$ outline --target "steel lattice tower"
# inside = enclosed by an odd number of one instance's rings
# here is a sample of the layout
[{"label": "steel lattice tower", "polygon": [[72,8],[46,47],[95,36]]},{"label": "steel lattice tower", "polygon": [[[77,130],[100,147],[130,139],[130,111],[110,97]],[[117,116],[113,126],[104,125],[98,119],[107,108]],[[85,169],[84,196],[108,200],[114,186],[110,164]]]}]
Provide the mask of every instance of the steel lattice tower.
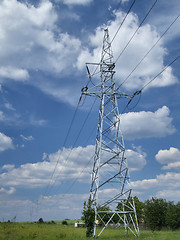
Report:
[{"label": "steel lattice tower", "polygon": [[[95,214],[94,225],[94,231],[93,236],[98,238],[105,228],[110,224],[119,228],[124,228],[127,235],[129,229],[135,236],[139,234],[136,212],[134,202],[132,195],[132,190],[130,186],[130,178],[128,168],[127,160],[125,156],[125,148],[123,138],[120,127],[120,115],[119,113],[117,99],[122,98],[130,98],[133,96],[123,93],[121,93],[116,89],[114,77],[115,71],[115,64],[113,61],[113,55],[109,36],[108,29],[105,29],[103,43],[102,54],[100,63],[87,63],[87,68],[90,79],[91,75],[88,66],[90,64],[97,65],[100,69],[100,76],[101,80],[100,83],[94,86],[90,89],[85,88],[81,90],[84,95],[99,97],[100,101],[98,124],[96,139],[96,143],[94,161],[92,175],[92,180],[90,192],[90,197]],[[102,228],[97,228],[98,224]]]}]

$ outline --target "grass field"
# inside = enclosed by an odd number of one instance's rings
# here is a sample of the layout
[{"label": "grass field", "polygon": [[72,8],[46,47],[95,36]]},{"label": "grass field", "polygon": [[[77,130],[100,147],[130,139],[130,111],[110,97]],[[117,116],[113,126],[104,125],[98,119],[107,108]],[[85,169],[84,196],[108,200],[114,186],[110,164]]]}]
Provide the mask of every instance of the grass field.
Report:
[{"label": "grass field", "polygon": [[[90,240],[94,238],[85,238],[85,228],[76,228],[70,224],[66,225],[58,224],[47,224],[45,223],[41,224],[23,223],[0,223],[0,240],[55,240],[59,239],[66,240],[85,240],[89,239]],[[127,236],[122,235],[117,229],[106,229],[98,239],[106,240],[110,239],[111,240],[116,240],[120,239],[125,240],[133,240],[137,239],[142,240],[180,240],[180,230],[175,232],[165,230],[152,232],[150,231],[142,231],[138,238],[131,235]]]}]

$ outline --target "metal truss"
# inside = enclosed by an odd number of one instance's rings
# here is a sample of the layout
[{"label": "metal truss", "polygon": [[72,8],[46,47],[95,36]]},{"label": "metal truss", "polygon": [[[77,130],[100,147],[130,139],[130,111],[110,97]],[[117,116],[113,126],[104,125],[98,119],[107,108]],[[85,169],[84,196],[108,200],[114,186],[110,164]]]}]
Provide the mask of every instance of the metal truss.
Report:
[{"label": "metal truss", "polygon": [[91,64],[96,65],[100,70],[100,75],[101,81],[90,89],[86,88],[82,89],[82,94],[89,96],[95,96],[99,98],[100,102],[98,124],[96,139],[96,143],[91,185],[90,194],[90,198],[92,202],[92,206],[95,212],[94,227],[93,237],[99,237],[104,230],[109,226],[117,227],[123,232],[128,233],[128,231],[132,232],[134,235],[138,235],[139,231],[135,207],[134,201],[132,195],[132,190],[130,186],[130,179],[127,160],[125,156],[125,148],[123,138],[120,127],[120,117],[117,100],[119,98],[132,98],[132,96],[124,93],[121,93],[116,89],[114,77],[115,71],[115,64],[113,61],[113,55],[109,38],[108,29],[105,29],[103,42],[102,55],[100,63],[87,63],[87,68],[90,80],[92,76],[88,67]]}]

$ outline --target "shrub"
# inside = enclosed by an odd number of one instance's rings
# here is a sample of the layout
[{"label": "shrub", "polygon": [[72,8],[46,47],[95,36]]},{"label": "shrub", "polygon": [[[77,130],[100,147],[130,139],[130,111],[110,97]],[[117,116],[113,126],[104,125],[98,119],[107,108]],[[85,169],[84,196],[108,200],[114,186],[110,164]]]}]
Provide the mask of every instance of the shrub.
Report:
[{"label": "shrub", "polygon": [[38,223],[44,223],[43,219],[41,217],[38,221]]},{"label": "shrub", "polygon": [[84,204],[84,208],[82,214],[83,214],[82,219],[83,220],[85,221],[86,231],[86,236],[88,237],[92,237],[93,233],[94,226],[95,214],[94,209],[92,207],[92,201],[90,199],[89,197],[89,199],[87,205],[85,201]]},{"label": "shrub", "polygon": [[64,225],[68,225],[67,221],[65,220],[63,220],[62,223]]},{"label": "shrub", "polygon": [[180,228],[180,202],[176,205],[172,202],[168,202],[168,205],[166,215],[166,223],[169,228],[173,230],[175,230],[179,228]]},{"label": "shrub", "polygon": [[166,225],[166,220],[167,202],[163,199],[152,198],[151,200],[147,200],[145,203],[145,221],[147,225],[152,231],[157,230],[161,230],[163,226],[164,228]]}]

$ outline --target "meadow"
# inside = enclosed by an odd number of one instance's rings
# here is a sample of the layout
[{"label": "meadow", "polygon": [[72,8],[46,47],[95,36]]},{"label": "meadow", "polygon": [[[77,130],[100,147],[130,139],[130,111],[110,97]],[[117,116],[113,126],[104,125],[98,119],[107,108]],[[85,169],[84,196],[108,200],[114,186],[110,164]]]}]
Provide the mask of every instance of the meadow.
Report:
[{"label": "meadow", "polygon": [[[29,223],[0,223],[0,240],[55,240],[59,239],[66,240],[87,240],[87,239],[91,240],[94,238],[86,238],[85,233],[85,228],[75,228],[73,224],[63,225],[60,223],[53,224],[45,223],[41,224]],[[120,233],[117,229],[109,229],[111,228],[105,230],[101,236],[97,239],[108,240],[108,239],[113,240],[133,240],[137,239],[142,240],[180,240],[180,230],[174,231],[163,230],[161,231],[154,231],[154,232],[146,230],[142,230],[139,237],[134,237],[133,235],[125,236]]]}]

